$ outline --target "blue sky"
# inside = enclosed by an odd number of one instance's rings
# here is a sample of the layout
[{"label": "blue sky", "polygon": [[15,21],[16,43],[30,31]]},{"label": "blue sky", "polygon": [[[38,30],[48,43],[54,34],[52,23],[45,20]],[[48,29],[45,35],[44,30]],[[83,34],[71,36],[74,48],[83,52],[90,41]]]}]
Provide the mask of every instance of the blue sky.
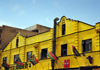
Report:
[{"label": "blue sky", "polygon": [[82,21],[92,25],[95,25],[95,23],[100,22],[100,0],[0,0],[0,26],[4,25],[13,26],[11,27],[23,28],[21,29],[37,24],[39,24],[50,27],[52,28],[53,26],[53,19],[56,17],[58,17],[60,20],[62,16],[67,16],[65,17],[69,18]]}]

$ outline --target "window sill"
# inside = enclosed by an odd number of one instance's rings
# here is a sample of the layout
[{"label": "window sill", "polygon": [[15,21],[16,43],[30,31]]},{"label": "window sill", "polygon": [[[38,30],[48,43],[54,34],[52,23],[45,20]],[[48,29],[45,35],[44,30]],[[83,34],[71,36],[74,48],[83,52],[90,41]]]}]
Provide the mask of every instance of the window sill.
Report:
[{"label": "window sill", "polygon": [[40,60],[44,60],[49,59],[51,58],[46,58],[42,59],[38,59]]}]

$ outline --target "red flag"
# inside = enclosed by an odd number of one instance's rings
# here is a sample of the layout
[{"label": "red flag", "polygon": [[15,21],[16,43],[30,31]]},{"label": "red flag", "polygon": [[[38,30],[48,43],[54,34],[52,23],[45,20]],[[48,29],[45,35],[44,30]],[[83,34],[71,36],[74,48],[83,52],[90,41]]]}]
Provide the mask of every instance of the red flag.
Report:
[{"label": "red flag", "polygon": [[68,59],[69,60],[64,60],[64,68],[69,68],[70,66],[70,60]]},{"label": "red flag", "polygon": [[6,63],[9,68],[11,68],[7,63]]}]

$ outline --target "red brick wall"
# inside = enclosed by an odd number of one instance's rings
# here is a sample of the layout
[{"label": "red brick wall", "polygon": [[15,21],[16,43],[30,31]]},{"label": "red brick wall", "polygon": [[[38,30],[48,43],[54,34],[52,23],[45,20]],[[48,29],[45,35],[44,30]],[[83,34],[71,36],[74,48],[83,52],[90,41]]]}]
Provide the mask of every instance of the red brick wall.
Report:
[{"label": "red brick wall", "polygon": [[9,42],[14,38],[17,33],[18,32],[19,32],[23,35],[25,36],[29,36],[37,34],[36,32],[29,31],[17,28],[7,26],[3,25],[2,27],[1,40],[1,49],[4,49]]},{"label": "red brick wall", "polygon": [[45,32],[50,30],[51,28],[45,26],[39,25],[37,23],[37,28],[39,31],[39,33]]}]

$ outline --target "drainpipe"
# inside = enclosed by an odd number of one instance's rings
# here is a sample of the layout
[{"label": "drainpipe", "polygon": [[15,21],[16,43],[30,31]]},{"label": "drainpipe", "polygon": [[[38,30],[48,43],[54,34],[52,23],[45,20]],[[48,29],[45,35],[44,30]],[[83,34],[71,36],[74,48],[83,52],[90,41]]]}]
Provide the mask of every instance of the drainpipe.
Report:
[{"label": "drainpipe", "polygon": [[[57,16],[54,20],[54,24],[53,33],[53,53],[55,54],[56,42],[56,26],[57,22],[59,19]],[[54,61],[56,60],[52,60],[51,62],[52,66],[52,70],[54,70]]]}]

